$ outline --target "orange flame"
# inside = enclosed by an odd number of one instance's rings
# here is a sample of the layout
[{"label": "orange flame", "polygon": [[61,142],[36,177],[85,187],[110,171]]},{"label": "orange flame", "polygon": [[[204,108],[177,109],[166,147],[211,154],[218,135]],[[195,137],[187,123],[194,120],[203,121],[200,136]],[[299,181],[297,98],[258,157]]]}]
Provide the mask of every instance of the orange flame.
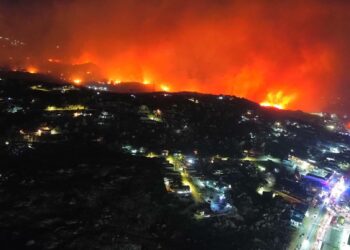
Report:
[{"label": "orange flame", "polygon": [[144,85],[147,85],[151,83],[151,81],[147,79],[144,79],[143,82]]},{"label": "orange flame", "polygon": [[167,92],[171,91],[170,90],[170,87],[166,85],[161,85],[160,87],[162,91]]},{"label": "orange flame", "polygon": [[29,66],[26,70],[27,72],[33,74],[38,73],[38,69],[37,68],[33,66]]},{"label": "orange flame", "polygon": [[289,105],[295,98],[295,95],[285,95],[282,90],[277,92],[269,92],[266,98],[267,99],[260,103],[261,106],[268,107],[273,107],[279,109],[286,109]]},{"label": "orange flame", "polygon": [[73,78],[73,83],[77,85],[80,85],[82,82],[82,80],[78,78],[74,79]]},{"label": "orange flame", "polygon": [[350,130],[350,123],[349,121],[346,125],[346,128]]}]

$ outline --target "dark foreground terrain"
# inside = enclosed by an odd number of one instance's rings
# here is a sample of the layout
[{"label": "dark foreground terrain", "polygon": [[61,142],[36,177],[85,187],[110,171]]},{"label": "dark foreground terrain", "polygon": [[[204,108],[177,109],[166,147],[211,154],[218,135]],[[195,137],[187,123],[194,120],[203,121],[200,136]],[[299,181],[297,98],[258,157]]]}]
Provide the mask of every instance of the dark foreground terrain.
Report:
[{"label": "dark foreground terrain", "polygon": [[[338,117],[325,114],[313,115],[297,112],[266,109],[246,100],[227,96],[218,96],[183,93],[115,94],[98,90],[87,90],[59,84],[28,81],[17,79],[1,79],[0,86],[0,249],[286,249],[293,231],[290,221],[295,199],[305,204],[312,195],[300,180],[301,173],[296,169],[290,170],[291,156],[312,162],[320,168],[332,169],[346,175],[349,167],[349,137]],[[216,198],[223,195],[228,209],[216,209]],[[291,198],[272,195],[274,191],[290,193]],[[258,189],[265,188],[260,195]]]}]

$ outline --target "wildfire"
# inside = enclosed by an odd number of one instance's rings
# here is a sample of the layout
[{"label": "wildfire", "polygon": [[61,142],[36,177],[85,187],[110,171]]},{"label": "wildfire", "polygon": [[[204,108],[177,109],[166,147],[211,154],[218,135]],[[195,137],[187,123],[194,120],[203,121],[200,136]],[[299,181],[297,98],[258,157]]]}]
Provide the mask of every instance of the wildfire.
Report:
[{"label": "wildfire", "polygon": [[261,102],[260,105],[266,107],[273,107],[279,109],[286,109],[290,102],[294,100],[295,96],[293,95],[286,95],[281,91],[277,91],[279,92],[269,92],[267,96],[265,101]]},{"label": "wildfire", "polygon": [[37,68],[33,66],[30,66],[25,70],[29,73],[34,74],[38,72],[38,69]]},{"label": "wildfire", "polygon": [[73,78],[73,83],[75,83],[77,85],[81,84],[82,80],[78,78],[74,79]]},{"label": "wildfire", "polygon": [[350,123],[349,121],[346,125],[347,129],[349,129],[350,131]]},{"label": "wildfire", "polygon": [[147,85],[151,83],[151,81],[146,79],[144,79],[143,82],[144,85]]},{"label": "wildfire", "polygon": [[161,85],[160,87],[162,91],[167,92],[171,91],[170,90],[169,86],[165,85]]}]

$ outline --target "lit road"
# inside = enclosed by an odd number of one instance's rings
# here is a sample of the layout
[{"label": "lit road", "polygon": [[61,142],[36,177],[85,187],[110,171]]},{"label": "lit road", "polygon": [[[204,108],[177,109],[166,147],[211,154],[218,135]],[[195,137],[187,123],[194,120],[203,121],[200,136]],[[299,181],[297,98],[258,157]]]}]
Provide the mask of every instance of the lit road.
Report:
[{"label": "lit road", "polygon": [[314,237],[310,242],[310,248],[308,249],[321,249],[326,233],[330,226],[331,221],[333,217],[333,216],[328,213],[326,213],[323,217],[321,222],[318,226],[315,233]]},{"label": "lit road", "polygon": [[275,158],[271,156],[262,156],[255,158],[257,157],[253,157],[247,156],[246,157],[241,159],[243,161],[250,161],[254,162],[263,161],[270,161],[280,164],[281,162],[281,160],[277,158]]},{"label": "lit road", "polygon": [[291,250],[310,250],[333,249],[345,249],[349,246],[347,244],[350,228],[346,222],[344,226],[334,225],[333,221],[337,219],[333,217],[342,215],[347,220],[348,216],[348,212],[345,207],[338,206],[341,194],[346,190],[344,179],[341,175],[332,186],[328,196],[324,199],[324,203],[316,208],[310,208],[308,212],[310,216],[305,218],[301,226],[294,234],[288,249]]},{"label": "lit road", "polygon": [[186,173],[182,172],[181,175],[182,179],[182,183],[185,185],[188,185],[190,188],[192,196],[195,202],[199,203],[203,201],[201,194],[198,189],[193,183],[191,177]]},{"label": "lit road", "polygon": [[174,166],[174,170],[178,172],[180,172],[182,180],[182,184],[185,185],[189,186],[191,191],[191,196],[192,194],[193,200],[197,203],[199,203],[203,201],[202,196],[195,184],[193,182],[191,177],[186,171],[186,165],[181,157],[172,156],[168,156],[166,159],[168,162]]},{"label": "lit road", "polygon": [[287,250],[303,250],[320,249],[317,246],[319,242],[318,239],[324,228],[328,225],[329,217],[325,210],[324,211],[323,206],[320,206],[316,208],[311,208],[308,210],[309,216],[305,218],[301,227],[293,234],[291,242]]}]

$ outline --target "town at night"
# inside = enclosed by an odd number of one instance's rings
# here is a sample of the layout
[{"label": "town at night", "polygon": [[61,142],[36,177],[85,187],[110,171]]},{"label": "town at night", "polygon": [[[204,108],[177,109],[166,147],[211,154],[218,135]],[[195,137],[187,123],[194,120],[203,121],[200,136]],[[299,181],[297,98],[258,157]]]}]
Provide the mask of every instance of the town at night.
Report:
[{"label": "town at night", "polygon": [[350,250],[350,76],[348,72],[350,65],[350,1],[322,1],[160,0],[31,0],[0,0],[0,249],[9,250],[103,249],[134,250],[152,249],[323,250]]}]

